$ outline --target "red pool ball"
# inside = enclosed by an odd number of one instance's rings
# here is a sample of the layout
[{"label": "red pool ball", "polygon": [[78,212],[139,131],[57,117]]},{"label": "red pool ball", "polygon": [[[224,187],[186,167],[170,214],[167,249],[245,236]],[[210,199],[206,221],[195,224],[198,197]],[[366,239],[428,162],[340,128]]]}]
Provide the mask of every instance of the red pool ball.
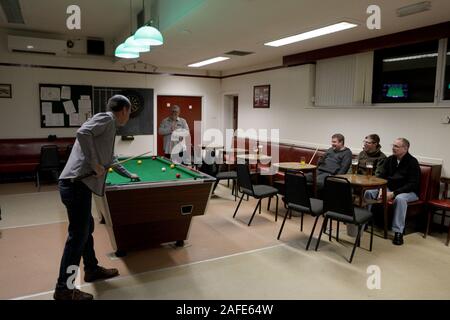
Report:
[{"label": "red pool ball", "polygon": [[181,176],[178,172],[176,175],[176,178],[180,178]]}]

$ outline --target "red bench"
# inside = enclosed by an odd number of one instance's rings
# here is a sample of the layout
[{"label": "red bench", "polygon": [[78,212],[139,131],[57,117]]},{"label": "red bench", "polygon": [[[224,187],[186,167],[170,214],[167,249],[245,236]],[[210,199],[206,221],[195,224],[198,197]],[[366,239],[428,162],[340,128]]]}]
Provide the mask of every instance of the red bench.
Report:
[{"label": "red bench", "polygon": [[0,139],[0,175],[17,174],[27,174],[34,173],[40,159],[40,150],[43,145],[57,145],[59,150],[60,159],[63,161],[67,160],[66,149],[67,151],[67,146],[72,144],[75,142],[75,138],[56,138],[55,140],[51,140],[44,138],[40,138],[36,139]]}]

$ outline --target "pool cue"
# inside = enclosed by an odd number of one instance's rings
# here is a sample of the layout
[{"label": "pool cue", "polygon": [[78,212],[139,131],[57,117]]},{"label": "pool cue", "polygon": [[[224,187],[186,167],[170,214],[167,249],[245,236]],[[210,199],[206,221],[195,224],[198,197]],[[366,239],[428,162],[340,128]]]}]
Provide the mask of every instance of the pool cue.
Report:
[{"label": "pool cue", "polygon": [[319,147],[318,145],[315,151],[308,164],[312,164],[311,163],[315,156],[319,148]]},{"label": "pool cue", "polygon": [[[120,161],[104,167],[105,169],[106,170],[107,170],[116,166],[120,165],[129,161],[145,155],[150,153],[153,151],[149,151],[142,154],[128,158],[124,160]],[[96,175],[96,173],[97,172],[93,171],[92,172],[82,175],[73,179],[77,181],[88,177]]]},{"label": "pool cue", "polygon": [[142,154],[125,159],[112,164],[107,168],[112,168],[116,166],[120,165],[129,161],[143,156],[148,154],[152,152],[153,151],[150,151],[146,152]]}]

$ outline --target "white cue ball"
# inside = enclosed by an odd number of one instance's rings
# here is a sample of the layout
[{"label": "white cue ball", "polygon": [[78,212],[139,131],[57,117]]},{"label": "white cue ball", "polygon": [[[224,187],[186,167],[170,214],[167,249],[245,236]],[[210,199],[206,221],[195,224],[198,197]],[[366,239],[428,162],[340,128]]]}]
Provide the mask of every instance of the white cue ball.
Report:
[{"label": "white cue ball", "polygon": [[166,168],[164,167],[161,169],[164,173],[166,170]]}]

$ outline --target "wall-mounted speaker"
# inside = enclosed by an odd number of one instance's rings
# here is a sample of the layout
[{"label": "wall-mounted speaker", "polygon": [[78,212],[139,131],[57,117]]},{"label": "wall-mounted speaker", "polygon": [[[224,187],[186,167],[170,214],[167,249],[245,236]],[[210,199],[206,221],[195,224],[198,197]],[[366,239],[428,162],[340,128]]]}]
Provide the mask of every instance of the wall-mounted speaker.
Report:
[{"label": "wall-mounted speaker", "polygon": [[87,42],[87,54],[98,55],[104,55],[105,53],[105,45],[103,40],[96,40],[88,39]]}]

